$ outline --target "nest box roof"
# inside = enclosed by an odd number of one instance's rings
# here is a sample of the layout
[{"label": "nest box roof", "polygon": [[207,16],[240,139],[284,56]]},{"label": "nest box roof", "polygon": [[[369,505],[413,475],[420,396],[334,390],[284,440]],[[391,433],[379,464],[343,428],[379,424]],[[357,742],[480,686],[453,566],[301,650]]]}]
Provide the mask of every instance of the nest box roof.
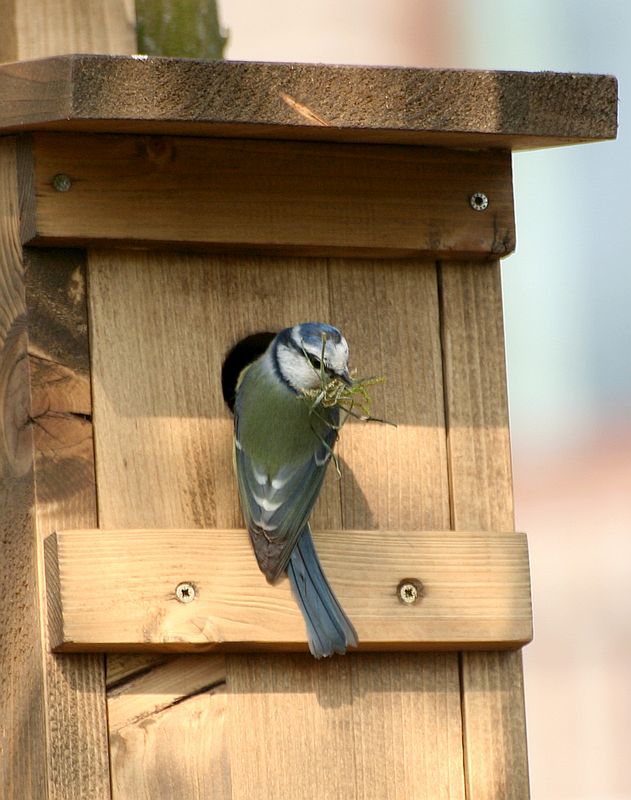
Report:
[{"label": "nest box roof", "polygon": [[617,121],[617,82],[612,76],[544,72],[540,73],[212,61],[134,56],[71,55],[0,65],[0,131],[50,130],[171,134],[203,136],[436,145],[472,148],[498,147],[520,150],[616,138]]}]

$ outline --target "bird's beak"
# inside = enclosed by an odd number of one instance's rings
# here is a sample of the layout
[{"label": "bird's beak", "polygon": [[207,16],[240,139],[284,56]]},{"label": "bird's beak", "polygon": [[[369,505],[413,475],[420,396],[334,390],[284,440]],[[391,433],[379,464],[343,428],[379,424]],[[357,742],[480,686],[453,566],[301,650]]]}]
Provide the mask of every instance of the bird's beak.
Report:
[{"label": "bird's beak", "polygon": [[353,381],[348,371],[349,370],[344,370],[343,372],[337,373],[337,377],[339,377],[346,385],[351,386],[353,385]]}]

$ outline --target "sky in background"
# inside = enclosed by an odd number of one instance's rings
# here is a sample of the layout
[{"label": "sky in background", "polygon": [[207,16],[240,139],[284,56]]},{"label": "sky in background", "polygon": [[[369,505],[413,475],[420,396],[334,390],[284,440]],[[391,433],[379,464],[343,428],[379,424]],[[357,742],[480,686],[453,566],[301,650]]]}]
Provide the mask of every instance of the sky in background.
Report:
[{"label": "sky in background", "polygon": [[624,0],[507,2],[479,0],[469,18],[467,67],[614,73],[620,80],[619,136],[616,142],[515,155],[514,163],[518,248],[503,269],[513,434],[519,447],[534,438],[558,447],[564,439],[580,437],[612,424],[627,426],[631,423],[631,321],[630,218],[631,155],[629,139],[629,107],[625,102],[626,77],[631,75],[631,3]]},{"label": "sky in background", "polygon": [[600,73],[614,73],[619,79],[619,138],[612,142],[516,154],[513,160],[518,250],[502,263],[517,526],[529,536],[535,619],[535,641],[524,651],[532,794],[537,800],[631,800],[631,774],[628,768],[631,733],[631,515],[631,158],[629,86],[631,82],[631,0],[271,0],[219,0],[222,20],[231,33],[227,57],[232,59]]}]

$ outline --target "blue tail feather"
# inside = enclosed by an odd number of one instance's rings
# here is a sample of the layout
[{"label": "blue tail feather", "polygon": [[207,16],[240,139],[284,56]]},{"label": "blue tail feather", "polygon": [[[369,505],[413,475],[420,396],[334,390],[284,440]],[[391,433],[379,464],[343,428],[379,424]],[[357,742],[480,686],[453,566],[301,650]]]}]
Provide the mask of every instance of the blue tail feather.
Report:
[{"label": "blue tail feather", "polygon": [[334,653],[345,653],[348,646],[357,646],[358,642],[356,631],[335,596],[322,570],[314,545],[309,525],[306,525],[299,537],[291,555],[287,568],[287,572],[294,596],[300,607],[307,627],[310,651],[315,658],[330,656]]}]

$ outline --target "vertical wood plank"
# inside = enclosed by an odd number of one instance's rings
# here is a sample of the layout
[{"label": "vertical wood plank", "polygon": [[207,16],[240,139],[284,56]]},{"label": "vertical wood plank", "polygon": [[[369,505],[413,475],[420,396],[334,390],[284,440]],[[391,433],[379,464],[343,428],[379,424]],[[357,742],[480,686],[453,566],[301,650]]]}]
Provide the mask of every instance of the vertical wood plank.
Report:
[{"label": "vertical wood plank", "polygon": [[7,22],[0,37],[0,61],[10,61],[79,52],[84,53],[122,54],[136,52],[134,0],[109,0],[105,3],[100,0],[0,0],[0,18]]},{"label": "vertical wood plank", "polygon": [[[85,257],[81,251],[38,251],[27,251],[27,292],[33,433],[35,458],[36,514],[39,560],[43,564],[43,540],[54,530],[83,525],[97,525],[87,315],[85,285]],[[58,799],[110,798],[105,699],[104,657],[97,655],[52,656],[46,646],[44,654],[45,694],[49,749],[49,797]],[[43,641],[47,642],[45,618]],[[42,591],[42,608],[46,597]]]},{"label": "vertical wood plank", "polygon": [[[153,798],[189,796],[191,776],[197,776],[199,796],[204,797],[230,796],[230,778],[226,760],[222,718],[225,712],[225,663],[221,654],[207,657],[188,656],[164,660],[158,667],[122,677],[111,688],[109,695],[109,722],[111,734],[111,754],[114,797],[153,800]],[[165,769],[164,753],[173,748],[186,763],[186,769]],[[182,686],[186,680],[189,696],[182,703]]]},{"label": "vertical wood plank", "polygon": [[[347,797],[352,798],[463,797],[462,738],[457,657],[448,655],[393,654],[352,655],[322,663],[296,656],[289,667],[276,659],[231,657],[229,665],[231,752],[239,774],[233,769],[234,797]],[[350,340],[352,360],[361,373],[389,374],[386,393],[375,391],[375,412],[400,420],[400,429],[349,424],[342,432],[339,452],[342,460],[342,519],[345,527],[416,528],[420,525],[449,527],[449,510],[436,275],[433,263],[330,261],[328,283],[329,321],[340,326]],[[399,366],[408,360],[420,370],[404,376]],[[305,315],[285,322],[315,317],[313,306],[305,306]],[[398,309],[396,314],[380,313],[387,306]],[[283,760],[278,766],[268,753]],[[253,713],[260,723],[249,723]]]},{"label": "vertical wood plank", "polygon": [[[13,582],[18,578],[20,599],[3,605],[11,617],[23,615],[22,627],[1,640],[21,642],[26,651],[6,669],[1,668],[2,694],[14,692],[14,711],[21,705],[24,693],[30,692],[28,708],[22,706],[19,716],[1,714],[9,732],[2,742],[2,762],[12,774],[0,781],[6,796],[56,800],[107,800],[110,796],[108,756],[105,719],[103,659],[96,656],[51,657],[46,648],[46,621],[39,618],[43,577],[41,540],[55,528],[96,523],[84,270],[80,254],[41,251],[28,258],[26,316],[21,285],[21,250],[16,230],[18,186],[3,183],[0,193],[2,208],[0,227],[3,270],[1,291],[8,294],[2,304],[12,356],[3,363],[12,368],[6,401],[14,406],[12,415],[6,415],[12,479],[1,483],[14,518],[3,537],[9,556],[1,562]],[[70,52],[135,52],[134,0],[0,0],[0,60],[28,59]],[[35,455],[34,471],[36,498],[32,494],[33,475],[25,460],[33,458],[31,431],[24,415],[31,414]],[[28,204],[32,185],[24,184],[18,188]],[[29,364],[33,407],[29,409]],[[28,321],[28,354],[26,358],[26,317]],[[3,155],[13,146],[3,141]],[[9,363],[19,353],[16,364]]]},{"label": "vertical wood plank", "polygon": [[[327,300],[326,276],[314,279],[307,260],[279,262],[253,258],[206,259],[192,255],[94,252],[90,259],[90,286],[100,523],[105,527],[139,526],[234,527],[242,526],[232,465],[232,420],[221,398],[220,375],[223,356],[238,339],[256,330],[280,329],[287,321],[324,313]],[[178,745],[177,732],[195,682],[194,673],[182,674],[177,712],[165,711],[159,727],[165,734],[155,738],[137,736],[138,722],[112,733],[113,747],[118,754],[114,766],[115,797],[127,798],[132,789],[149,794],[152,789],[143,776],[142,765],[148,758],[162,764],[165,772],[178,774],[178,787],[186,786],[189,798],[204,797],[201,788],[216,774],[225,775],[225,750],[214,751],[221,764],[208,761],[201,777]],[[335,481],[324,490],[333,497],[319,519],[338,525],[340,514],[339,491]],[[212,712],[214,740],[222,741],[223,711]],[[215,691],[206,698],[212,709],[225,702],[225,696]],[[234,677],[228,664],[229,714],[233,699]],[[232,773],[240,776],[245,761],[231,750],[238,766]],[[273,671],[261,664],[259,679],[264,683]],[[216,787],[217,796],[230,796],[225,781]],[[284,656],[277,656],[275,672],[282,672]],[[249,724],[235,734],[242,738],[253,728]],[[129,691],[142,692],[143,682],[135,682]],[[152,669],[144,674],[144,681],[155,680]],[[206,657],[200,656],[197,662],[201,671]],[[168,669],[168,662],[155,670]],[[133,750],[142,741],[141,752]]]},{"label": "vertical wood plank", "polygon": [[[397,428],[375,424],[346,426],[340,440],[340,454],[346,467],[342,484],[344,526],[407,530],[429,528],[448,529],[450,520],[436,265],[419,262],[341,260],[332,262],[330,279],[332,315],[349,339],[353,362],[361,374],[385,375],[388,383],[374,389],[374,414],[397,423]],[[356,765],[357,797],[404,798],[410,797],[461,798],[464,794],[458,664],[455,654],[376,654],[352,659],[353,719]]]},{"label": "vertical wood plank", "polygon": [[[220,384],[221,351],[213,348],[213,290],[200,257],[182,261],[177,255],[95,252],[90,255],[89,291],[100,521],[103,527],[219,526],[221,497],[231,498],[231,450],[221,447],[221,441],[229,442],[230,422],[222,407]],[[154,686],[168,686],[168,704],[159,704],[119,725],[116,712],[110,715],[113,798],[172,798],[173,792],[192,798],[214,797],[230,797],[229,769],[223,731],[225,696],[216,677],[206,692],[208,667],[217,657],[201,656],[186,660],[170,658],[156,660],[117,656],[107,671],[117,676],[108,693],[109,709],[139,702],[155,693]],[[181,733],[190,724],[198,739]]]},{"label": "vertical wood plank", "polygon": [[[513,530],[514,523],[501,289],[499,265],[452,263],[441,266],[441,308],[453,521],[454,529]],[[467,797],[477,800],[524,800],[529,797],[522,662],[520,653],[465,653],[461,657]]]},{"label": "vertical wood plank", "polygon": [[30,408],[25,296],[22,255],[19,232],[16,141],[10,137],[0,142],[0,546],[0,714],[0,785],[8,798],[27,797],[47,799],[47,740],[45,704],[45,681],[40,624],[37,551],[33,517],[34,489],[32,438],[29,422]]},{"label": "vertical wood plank", "polygon": [[433,263],[389,260],[385,262],[350,259],[332,261],[330,280],[332,315],[348,338],[351,350],[351,364],[360,376],[385,376],[385,383],[371,388],[374,414],[395,423],[396,427],[377,423],[359,424],[352,422],[343,429],[338,452],[348,467],[341,482],[344,526],[351,529],[378,528],[396,530],[448,529],[450,516],[445,433],[442,371],[436,271]]},{"label": "vertical wood plank", "polygon": [[352,748],[353,732],[351,666],[352,656],[315,663],[311,655],[229,656],[228,683],[230,692],[228,725],[234,798],[264,800],[282,797],[335,799],[356,797],[355,755]]}]

